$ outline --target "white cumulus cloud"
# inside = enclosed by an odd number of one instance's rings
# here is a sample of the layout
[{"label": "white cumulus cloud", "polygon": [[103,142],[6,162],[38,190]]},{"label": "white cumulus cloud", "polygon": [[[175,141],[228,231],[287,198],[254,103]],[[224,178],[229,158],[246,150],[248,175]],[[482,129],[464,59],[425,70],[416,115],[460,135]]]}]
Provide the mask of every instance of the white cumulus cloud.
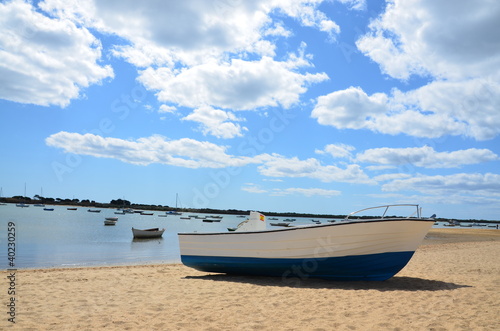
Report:
[{"label": "white cumulus cloud", "polygon": [[[255,1],[247,2],[188,0],[184,1],[164,1],[160,0],[136,1],[107,1],[44,0],[38,6],[51,15],[94,29],[102,33],[111,34],[122,38],[125,42],[112,46],[112,55],[121,57],[138,68],[140,82],[149,89],[157,92],[159,101],[195,109],[204,106],[237,110],[249,110],[261,107],[276,106],[288,107],[299,100],[300,95],[305,93],[309,84],[323,81],[328,77],[323,73],[303,73],[303,68],[311,65],[303,56],[296,57],[292,56],[286,61],[275,61],[275,42],[265,38],[288,37],[292,32],[286,30],[281,21],[283,14],[298,20],[301,25],[310,26],[325,32],[333,39],[340,30],[337,24],[332,21],[319,9],[320,2],[313,0],[283,1]],[[355,6],[349,1],[348,6]]]},{"label": "white cumulus cloud", "polygon": [[292,59],[286,62],[276,61],[268,57],[264,57],[260,60],[254,61],[246,61],[235,59],[226,64],[208,63],[184,69],[178,73],[167,68],[161,68],[157,69],[149,68],[142,72],[139,79],[148,89],[159,91],[157,95],[160,101],[173,103],[183,106],[195,108],[207,105],[223,108],[238,110],[248,110],[261,107],[278,106],[288,107],[299,100],[299,96],[306,91],[307,84],[322,81],[328,78],[325,73],[313,74],[302,74],[293,70],[302,65],[303,61]]},{"label": "white cumulus cloud", "polygon": [[219,138],[233,138],[237,136],[243,136],[242,131],[248,130],[247,129],[234,122],[242,120],[238,118],[231,112],[227,112],[219,109],[215,109],[209,106],[205,106],[196,109],[190,114],[183,118],[182,120],[198,122],[201,126],[201,130],[205,135],[209,134]]},{"label": "white cumulus cloud", "polygon": [[357,48],[380,66],[382,72],[394,78],[405,81],[414,76],[422,76],[430,82],[422,86],[405,92],[394,89],[389,95],[377,93],[369,96],[360,88],[350,88],[319,97],[311,116],[321,124],[334,126],[338,128],[365,129],[392,135],[403,134],[419,137],[435,138],[447,135],[461,135],[479,140],[494,139],[500,132],[500,73],[497,69],[500,65],[500,21],[500,3],[487,0],[477,0],[458,3],[454,1],[393,0],[388,3],[384,12],[369,25],[370,31],[356,41]]},{"label": "white cumulus cloud", "polygon": [[163,104],[159,107],[158,113],[174,113],[178,110],[177,109],[176,107]]},{"label": "white cumulus cloud", "polygon": [[235,157],[226,153],[226,148],[209,142],[203,142],[188,138],[184,138],[176,140],[170,140],[162,136],[156,135],[135,140],[127,140],[116,138],[106,137],[90,134],[71,133],[62,131],[46,138],[46,145],[59,148],[68,153],[105,158],[112,158],[128,163],[139,165],[147,165],[155,163],[190,168],[221,168],[231,166],[241,166],[258,162],[248,157]]},{"label": "white cumulus cloud", "polygon": [[300,195],[308,197],[317,196],[327,197],[331,197],[341,195],[341,192],[337,190],[330,190],[318,188],[287,188],[285,189],[273,189],[271,195],[277,196],[294,195]]},{"label": "white cumulus cloud", "polygon": [[357,42],[358,48],[381,66],[384,72],[395,78],[406,79],[413,74],[423,75],[428,74],[434,77],[456,80],[468,79],[470,77],[490,76],[492,68],[500,67],[500,36],[497,32],[500,27],[500,2],[485,0],[473,0],[458,3],[454,1],[393,0],[388,3],[384,13],[370,24],[370,32],[360,38]]},{"label": "white cumulus cloud", "polygon": [[374,184],[375,182],[368,177],[358,165],[355,164],[347,165],[344,169],[333,165],[322,165],[317,159],[311,158],[305,160],[301,160],[296,157],[288,158],[274,154],[266,158],[263,164],[258,167],[259,172],[264,176],[275,177],[310,178],[319,180],[323,182],[344,182],[357,183]]},{"label": "white cumulus cloud", "polygon": [[315,152],[318,154],[328,154],[336,158],[347,158],[351,157],[351,152],[355,150],[355,147],[350,145],[342,144],[329,144],[322,150],[316,150]]},{"label": "white cumulus cloud", "polygon": [[264,189],[253,183],[248,183],[240,189],[249,193],[262,194],[267,194],[271,196],[276,196],[297,195],[309,197],[317,196],[328,197],[336,196],[341,195],[341,191],[335,190],[331,190],[319,188],[286,188],[282,189],[280,188]]},{"label": "white cumulus cloud", "polygon": [[0,3],[0,61],[0,98],[17,102],[46,106],[50,105],[67,106],[71,100],[79,97],[82,88],[101,83],[103,79],[114,76],[110,66],[101,64],[101,43],[84,27],[79,27],[69,20],[50,18],[36,11],[31,4],[23,1],[15,0],[13,1]]},{"label": "white cumulus cloud", "polygon": [[380,114],[384,114],[387,110],[387,95],[380,93],[369,96],[359,87],[351,87],[345,90],[336,91],[324,96],[320,96],[315,107],[312,112],[311,116],[317,119],[319,124],[334,126],[340,128],[360,129],[368,126],[369,121]]},{"label": "white cumulus cloud", "polygon": [[446,196],[459,194],[485,196],[490,197],[500,197],[500,175],[489,173],[482,174],[476,173],[460,173],[451,175],[440,175],[432,176],[420,175],[405,179],[398,179],[383,185],[381,190],[390,192],[401,191],[418,191],[426,194]]},{"label": "white cumulus cloud", "polygon": [[356,155],[356,160],[360,162],[365,162],[374,164],[399,166],[407,164],[426,168],[453,168],[460,167],[464,165],[476,164],[498,160],[499,156],[487,149],[480,149],[474,148],[449,152],[437,152],[432,147],[424,146],[425,147],[402,148],[379,148],[369,149]]}]

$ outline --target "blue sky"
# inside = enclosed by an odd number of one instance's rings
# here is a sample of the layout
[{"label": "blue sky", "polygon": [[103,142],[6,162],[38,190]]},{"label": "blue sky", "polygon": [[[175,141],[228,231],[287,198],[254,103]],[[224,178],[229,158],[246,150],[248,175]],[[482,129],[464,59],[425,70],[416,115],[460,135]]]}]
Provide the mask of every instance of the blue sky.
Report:
[{"label": "blue sky", "polygon": [[435,213],[440,217],[497,219],[500,211],[500,34],[500,3],[488,1],[375,1],[349,0],[327,1],[248,1],[232,0],[204,1],[54,1],[26,2],[17,0],[0,2],[0,184],[4,196],[23,195],[26,182],[28,197],[42,192],[47,197],[89,199],[105,203],[121,197],[136,203],[174,205],[178,193],[183,207],[302,212],[324,214],[343,214],[369,206],[396,203],[419,203],[425,216]]}]

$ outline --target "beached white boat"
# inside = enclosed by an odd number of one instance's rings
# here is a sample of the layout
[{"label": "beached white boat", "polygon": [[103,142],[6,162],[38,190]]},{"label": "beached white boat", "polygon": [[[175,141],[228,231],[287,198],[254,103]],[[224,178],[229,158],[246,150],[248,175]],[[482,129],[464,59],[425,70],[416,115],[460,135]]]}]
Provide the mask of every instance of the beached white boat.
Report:
[{"label": "beached white boat", "polygon": [[[178,233],[181,259],[185,265],[201,271],[253,275],[276,276],[286,279],[314,277],[338,280],[385,280],[392,277],[406,265],[433,224],[435,219],[421,218],[418,205],[389,205],[369,208],[350,214],[345,220],[336,223],[316,224],[275,229],[271,230],[266,228],[265,215],[251,211],[249,219],[241,223],[235,231],[219,233]],[[387,210],[395,206],[415,206],[417,212],[407,217],[388,217]],[[385,208],[381,217],[351,219],[356,213],[374,208]]]},{"label": "beached white boat", "polygon": [[136,229],[132,227],[132,230],[134,238],[142,239],[151,238],[157,238],[162,237],[163,232],[164,234],[165,229],[154,228],[141,230],[142,229]]},{"label": "beached white boat", "polygon": [[116,224],[118,220],[118,218],[116,217],[106,217],[104,221],[104,225],[116,225]]}]

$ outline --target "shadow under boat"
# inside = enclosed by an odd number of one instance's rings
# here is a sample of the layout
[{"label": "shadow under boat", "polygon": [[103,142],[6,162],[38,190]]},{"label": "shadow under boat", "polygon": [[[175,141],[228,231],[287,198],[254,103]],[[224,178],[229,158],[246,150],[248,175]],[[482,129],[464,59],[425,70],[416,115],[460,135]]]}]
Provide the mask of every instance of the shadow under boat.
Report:
[{"label": "shadow under boat", "polygon": [[433,280],[413,277],[396,276],[384,281],[335,281],[316,278],[283,277],[261,276],[250,276],[230,274],[210,274],[199,276],[185,276],[184,279],[195,279],[215,281],[239,283],[246,283],[261,286],[293,287],[315,289],[333,289],[356,290],[377,290],[382,292],[387,291],[447,291],[470,287],[470,285],[459,284],[437,280]]}]

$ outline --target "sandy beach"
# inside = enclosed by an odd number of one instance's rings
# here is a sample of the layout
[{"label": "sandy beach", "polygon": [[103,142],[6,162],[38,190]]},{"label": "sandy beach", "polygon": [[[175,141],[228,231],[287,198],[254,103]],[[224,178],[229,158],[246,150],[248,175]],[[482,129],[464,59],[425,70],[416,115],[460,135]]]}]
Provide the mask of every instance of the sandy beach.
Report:
[{"label": "sandy beach", "polygon": [[339,282],[311,279],[234,276],[204,273],[176,264],[63,269],[17,270],[15,277],[16,303],[15,325],[9,321],[8,271],[3,271],[1,329],[32,330],[95,330],[99,329],[124,330],[498,330],[500,323],[500,230],[432,229],[407,266],[392,279],[382,282]]}]

